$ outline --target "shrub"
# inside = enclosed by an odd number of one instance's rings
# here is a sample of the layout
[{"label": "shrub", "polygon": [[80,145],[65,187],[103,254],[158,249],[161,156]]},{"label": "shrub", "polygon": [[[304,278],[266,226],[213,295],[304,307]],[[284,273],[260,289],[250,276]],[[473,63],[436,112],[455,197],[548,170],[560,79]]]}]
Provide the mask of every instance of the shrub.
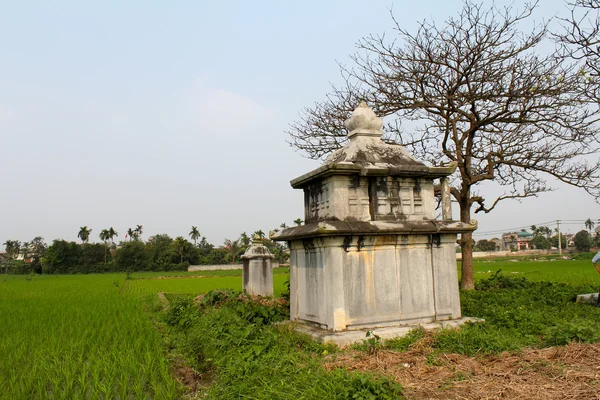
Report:
[{"label": "shrub", "polygon": [[590,233],[586,230],[581,230],[575,235],[574,239],[574,243],[577,250],[581,252],[589,252],[592,245],[593,244],[592,239]]},{"label": "shrub", "polygon": [[139,271],[144,271],[151,270],[150,255],[146,250],[146,247],[143,242],[137,241],[131,241],[123,244],[116,254],[115,265],[117,271],[124,271],[128,270]]},{"label": "shrub", "polygon": [[180,299],[168,313],[177,350],[184,354],[192,367],[198,371],[212,370],[218,377],[203,396],[213,399],[249,398],[258,399],[323,399],[401,399],[401,387],[390,379],[376,375],[352,373],[341,369],[326,371],[321,364],[321,358],[329,351],[333,351],[333,347],[317,343],[306,336],[296,332],[287,325],[272,324],[283,319],[287,312],[285,306],[276,301],[264,298],[254,299],[239,292],[221,290],[209,292],[200,300],[200,307],[195,307],[191,299]]}]

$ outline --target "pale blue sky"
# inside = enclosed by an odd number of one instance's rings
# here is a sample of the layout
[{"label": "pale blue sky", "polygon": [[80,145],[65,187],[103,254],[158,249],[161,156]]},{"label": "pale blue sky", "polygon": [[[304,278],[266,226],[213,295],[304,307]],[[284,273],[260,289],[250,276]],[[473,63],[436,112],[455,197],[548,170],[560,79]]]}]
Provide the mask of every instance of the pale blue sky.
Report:
[{"label": "pale blue sky", "polygon": [[[277,1],[179,2],[117,1],[88,2],[58,1],[0,1],[0,171],[3,179],[0,200],[0,244],[9,239],[25,241],[39,235],[50,241],[55,238],[75,239],[80,226],[91,226],[94,241],[101,230],[113,226],[123,239],[126,229],[142,223],[145,237],[158,233],[186,236],[193,224],[212,242],[219,245],[226,238],[236,238],[242,231],[267,230],[303,216],[302,193],[288,186],[291,179],[318,166],[319,162],[306,159],[289,147],[284,131],[302,108],[322,99],[329,89],[329,82],[340,81],[336,61],[347,62],[357,39],[371,33],[391,32],[390,6],[403,27],[410,29],[423,17],[441,21],[459,11],[462,1],[401,2],[383,1]],[[507,228],[554,219],[599,218],[598,207],[583,191],[566,189],[518,204],[504,205],[488,216],[479,216],[481,231]],[[544,1],[535,18],[546,18],[566,9],[562,1]]]}]

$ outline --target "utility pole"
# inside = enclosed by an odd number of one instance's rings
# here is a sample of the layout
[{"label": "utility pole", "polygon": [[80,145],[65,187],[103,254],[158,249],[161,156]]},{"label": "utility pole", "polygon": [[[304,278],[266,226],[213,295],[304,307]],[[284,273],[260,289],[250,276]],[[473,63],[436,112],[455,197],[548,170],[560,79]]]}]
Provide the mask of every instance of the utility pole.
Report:
[{"label": "utility pole", "polygon": [[556,220],[557,224],[558,240],[558,243],[559,255],[562,255],[562,243],[560,229],[560,220]]}]

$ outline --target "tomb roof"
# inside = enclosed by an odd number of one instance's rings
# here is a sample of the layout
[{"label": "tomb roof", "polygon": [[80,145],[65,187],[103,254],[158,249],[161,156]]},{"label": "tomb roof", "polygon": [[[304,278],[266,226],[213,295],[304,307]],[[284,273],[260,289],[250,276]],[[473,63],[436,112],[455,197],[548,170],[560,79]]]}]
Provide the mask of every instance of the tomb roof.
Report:
[{"label": "tomb roof", "polygon": [[415,158],[402,145],[386,143],[382,138],[382,133],[383,120],[377,116],[371,108],[363,102],[354,111],[351,116],[345,123],[348,133],[349,142],[343,147],[337,150],[326,159],[322,166],[291,181],[292,186],[296,188],[301,187],[314,179],[321,178],[332,175],[346,175],[359,174],[365,176],[389,176],[438,178],[452,174],[456,168],[456,163],[440,167],[430,167]]}]

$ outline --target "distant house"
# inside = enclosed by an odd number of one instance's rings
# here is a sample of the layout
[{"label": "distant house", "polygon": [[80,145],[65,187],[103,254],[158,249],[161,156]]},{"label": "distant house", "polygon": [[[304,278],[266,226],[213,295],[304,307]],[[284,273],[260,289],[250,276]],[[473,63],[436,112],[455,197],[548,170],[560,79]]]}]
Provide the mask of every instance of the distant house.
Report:
[{"label": "distant house", "polygon": [[502,236],[503,250],[507,251],[522,250],[531,250],[531,242],[534,237],[532,233],[523,230],[519,232],[514,232],[504,233]]},{"label": "distant house", "polygon": [[567,241],[567,247],[575,247],[575,234],[566,234],[564,235]]},{"label": "distant house", "polygon": [[496,246],[495,251],[500,251],[504,250],[503,240],[499,238],[493,238],[489,240],[491,241],[489,242],[493,242],[495,245]]}]

